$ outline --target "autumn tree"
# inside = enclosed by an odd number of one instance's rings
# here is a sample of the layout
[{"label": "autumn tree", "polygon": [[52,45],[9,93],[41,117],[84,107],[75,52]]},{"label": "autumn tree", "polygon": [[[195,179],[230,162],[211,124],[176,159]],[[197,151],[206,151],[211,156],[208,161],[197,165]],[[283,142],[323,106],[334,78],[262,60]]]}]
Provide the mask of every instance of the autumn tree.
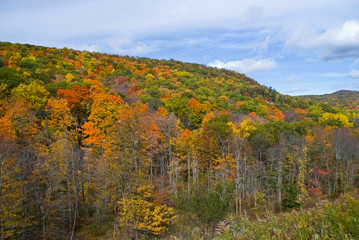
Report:
[{"label": "autumn tree", "polygon": [[49,94],[45,89],[44,87],[39,84],[35,82],[33,82],[27,85],[25,84],[20,84],[19,86],[12,90],[12,95],[21,98],[25,99],[32,109],[36,110],[38,109],[46,103],[47,99],[47,97]]},{"label": "autumn tree", "polygon": [[[118,203],[118,208],[119,214],[116,220],[120,229],[121,236],[123,237],[125,235],[129,237],[133,237],[133,235],[137,238],[140,233],[147,235],[149,234],[156,235],[161,235],[167,230],[169,225],[176,217],[174,213],[174,209],[163,204],[157,203],[153,200],[153,196],[151,190],[148,186],[144,186],[134,189],[131,195],[127,197],[122,198]],[[124,233],[121,229],[127,230]]]}]

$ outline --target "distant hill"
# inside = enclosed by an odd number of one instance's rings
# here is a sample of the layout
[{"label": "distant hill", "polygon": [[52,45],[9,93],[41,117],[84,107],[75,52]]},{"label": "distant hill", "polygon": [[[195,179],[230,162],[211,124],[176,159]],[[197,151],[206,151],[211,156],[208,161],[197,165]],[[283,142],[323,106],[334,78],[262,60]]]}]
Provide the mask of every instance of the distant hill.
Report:
[{"label": "distant hill", "polygon": [[299,96],[300,98],[313,100],[328,104],[332,106],[342,106],[351,109],[358,109],[359,103],[359,91],[347,90],[341,90],[330,94],[316,95],[307,95]]}]

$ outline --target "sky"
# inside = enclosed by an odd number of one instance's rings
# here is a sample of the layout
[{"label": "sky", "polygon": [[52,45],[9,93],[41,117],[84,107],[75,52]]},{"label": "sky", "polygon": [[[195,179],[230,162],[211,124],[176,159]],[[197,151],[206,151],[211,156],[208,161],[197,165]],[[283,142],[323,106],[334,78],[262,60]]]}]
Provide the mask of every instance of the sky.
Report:
[{"label": "sky", "polygon": [[243,73],[266,86],[270,86],[281,93],[291,95],[319,94],[330,93],[340,90],[359,90],[359,0],[353,0],[176,0],[16,0],[0,0],[0,42],[22,43],[61,48],[65,47],[73,49],[160,59],[170,59],[228,69]]}]

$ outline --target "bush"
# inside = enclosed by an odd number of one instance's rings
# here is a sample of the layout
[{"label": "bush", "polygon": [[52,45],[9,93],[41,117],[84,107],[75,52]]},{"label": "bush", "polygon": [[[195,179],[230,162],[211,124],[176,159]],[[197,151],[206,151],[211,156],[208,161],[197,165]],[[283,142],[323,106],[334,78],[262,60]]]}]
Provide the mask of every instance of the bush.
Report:
[{"label": "bush", "polygon": [[214,233],[214,229],[218,222],[225,217],[229,210],[229,204],[231,197],[230,191],[225,190],[221,184],[218,184],[214,190],[207,191],[198,187],[196,187],[193,193],[189,196],[181,196],[177,199],[178,209],[181,211],[193,221],[198,224],[197,220],[193,220],[192,215],[199,221],[198,227],[202,228],[202,232],[206,235],[211,237]]},{"label": "bush", "polygon": [[246,215],[232,221],[230,225],[229,230],[222,235],[216,237],[215,239],[359,239],[359,201],[358,196],[344,195],[338,199],[335,203],[329,203],[306,210],[288,212],[280,215],[270,214],[263,218],[252,220]]}]

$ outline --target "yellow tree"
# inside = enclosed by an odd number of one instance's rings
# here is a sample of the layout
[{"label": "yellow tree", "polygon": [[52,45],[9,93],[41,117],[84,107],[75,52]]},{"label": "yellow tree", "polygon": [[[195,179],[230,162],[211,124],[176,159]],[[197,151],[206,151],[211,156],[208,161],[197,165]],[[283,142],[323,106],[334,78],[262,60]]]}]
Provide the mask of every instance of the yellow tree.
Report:
[{"label": "yellow tree", "polygon": [[156,123],[159,128],[160,132],[159,145],[158,144],[160,155],[158,159],[157,158],[160,176],[159,179],[160,179],[159,188],[163,189],[167,183],[165,179],[169,179],[169,183],[173,191],[176,192],[177,187],[178,171],[178,161],[173,155],[173,147],[171,141],[178,135],[180,128],[179,129],[180,120],[176,118],[174,114],[167,115],[166,110],[162,108],[158,108],[156,119]]},{"label": "yellow tree", "polygon": [[208,112],[203,118],[202,122],[202,126],[199,130],[197,137],[196,136],[198,147],[198,154],[200,170],[202,172],[208,172],[208,188],[210,188],[214,167],[214,162],[220,154],[218,143],[217,139],[213,135],[212,129],[210,127],[210,122],[215,116],[213,112]]},{"label": "yellow tree", "polygon": [[[111,149],[115,140],[120,141],[121,139],[115,139],[116,127],[117,122],[119,119],[119,113],[123,106],[121,98],[117,96],[107,94],[99,88],[92,88],[92,97],[94,100],[93,104],[91,105],[90,114],[87,122],[82,125],[83,132],[85,136],[83,143],[85,146],[85,153],[91,153],[86,159],[87,170],[86,175],[89,183],[87,191],[95,192],[95,196],[92,196],[92,199],[96,199],[95,203],[97,207],[97,217],[107,217],[107,211],[114,206],[114,200],[110,205],[110,199],[114,199],[114,193],[109,191],[109,187],[111,186],[111,178],[112,174],[110,158],[112,154]],[[117,184],[112,186],[116,189]],[[93,169],[89,167],[93,165]],[[112,169],[115,169],[112,164]]]},{"label": "yellow tree", "polygon": [[181,163],[184,162],[187,164],[179,169],[187,169],[187,190],[189,194],[191,191],[191,184],[196,184],[198,180],[198,147],[196,142],[197,140],[198,131],[195,130],[191,132],[190,130],[186,129],[184,131],[171,141],[174,147],[176,152],[176,156],[179,158]]},{"label": "yellow tree", "polygon": [[34,159],[30,156],[34,155],[33,149],[34,149],[33,135],[37,135],[38,129],[36,123],[36,119],[33,113],[23,99],[17,99],[6,107],[4,115],[0,117],[0,207],[0,234],[3,239],[14,238],[20,234],[27,228],[33,226],[33,220],[28,215],[29,209],[27,205],[28,201],[28,176],[33,166]]},{"label": "yellow tree", "polygon": [[352,127],[354,123],[350,123],[348,117],[343,114],[339,113],[338,114],[330,113],[324,113],[319,119],[319,123],[324,124],[335,127]]},{"label": "yellow tree", "polygon": [[235,173],[235,177],[236,207],[236,213],[242,212],[241,211],[241,191],[244,186],[241,180],[241,174],[242,176],[241,169],[241,159],[243,160],[243,164],[244,172],[246,172],[247,159],[245,155],[244,153],[243,155],[243,148],[245,147],[247,140],[250,135],[256,128],[251,121],[247,120],[243,120],[237,127],[233,122],[229,122],[228,124],[232,129],[234,136],[234,153],[236,169]]},{"label": "yellow tree", "polygon": [[43,134],[47,137],[43,138],[44,144],[42,147],[42,156],[45,162],[39,162],[38,167],[39,173],[38,178],[43,179],[46,183],[47,187],[42,201],[44,212],[50,213],[43,218],[52,218],[59,219],[59,221],[52,221],[47,225],[42,227],[48,231],[44,231],[45,237],[49,232],[57,235],[62,234],[57,229],[64,229],[69,235],[69,239],[72,239],[77,219],[78,214],[80,186],[80,180],[82,171],[81,160],[81,156],[77,142],[78,137],[74,127],[77,123],[72,116],[66,100],[50,98],[46,107],[47,117],[43,122]]},{"label": "yellow tree", "polygon": [[[158,235],[163,234],[167,230],[169,225],[176,217],[174,214],[174,209],[158,202],[152,201],[150,200],[153,199],[152,192],[149,186],[143,186],[133,190],[131,197],[126,197],[121,199],[118,203],[118,209],[119,213],[117,219],[116,219],[119,226],[120,231],[118,234],[122,237],[126,236],[131,238],[135,237],[137,239],[139,233]],[[121,231],[122,228],[126,231]]]},{"label": "yellow tree", "polygon": [[47,98],[49,94],[45,89],[44,87],[35,82],[33,82],[28,85],[24,84],[20,84],[20,85],[12,90],[12,95],[21,98],[25,99],[28,104],[29,104],[30,108],[36,110],[40,108],[42,106],[46,104]]},{"label": "yellow tree", "polygon": [[[21,177],[21,173],[19,170],[19,164],[16,157],[17,145],[13,136],[3,128],[0,128],[0,142],[1,140],[0,149],[0,239],[14,239],[17,234],[21,233],[21,229],[31,224],[22,216],[22,201],[21,186],[22,182],[20,181]],[[0,124],[6,124],[7,119],[1,118],[0,120]]]}]

